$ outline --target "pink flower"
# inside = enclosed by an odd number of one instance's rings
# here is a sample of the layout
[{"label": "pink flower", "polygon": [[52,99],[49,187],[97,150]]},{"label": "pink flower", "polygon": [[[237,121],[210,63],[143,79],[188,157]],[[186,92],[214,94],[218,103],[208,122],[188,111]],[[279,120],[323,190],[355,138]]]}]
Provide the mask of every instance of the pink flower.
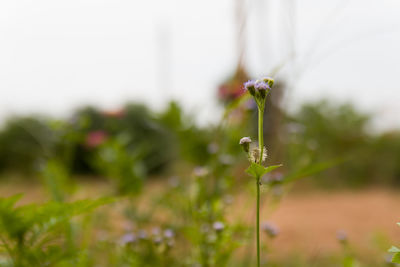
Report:
[{"label": "pink flower", "polygon": [[87,147],[93,148],[98,146],[102,144],[106,141],[108,136],[107,133],[101,130],[97,130],[97,131],[90,131],[86,137],[85,143]]}]

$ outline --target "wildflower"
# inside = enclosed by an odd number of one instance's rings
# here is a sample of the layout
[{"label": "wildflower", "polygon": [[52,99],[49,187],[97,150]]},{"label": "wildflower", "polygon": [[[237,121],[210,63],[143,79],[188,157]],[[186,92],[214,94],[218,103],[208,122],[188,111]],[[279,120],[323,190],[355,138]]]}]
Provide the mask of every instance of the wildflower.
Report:
[{"label": "wildflower", "polygon": [[245,83],[244,84],[244,88],[253,96],[255,101],[257,104],[258,108],[263,110],[264,108],[266,97],[271,89],[271,88],[273,84],[273,79],[269,78],[264,78],[261,80],[257,80],[255,81],[251,80]]},{"label": "wildflower", "polygon": [[173,230],[169,229],[166,229],[164,232],[164,237],[168,239],[170,239],[174,237],[174,234]]},{"label": "wildflower", "polygon": [[252,141],[250,137],[244,137],[240,139],[239,143],[243,148],[246,153],[250,152],[249,151],[249,147]]},{"label": "wildflower", "polygon": [[221,221],[217,221],[213,223],[213,228],[216,232],[220,232],[224,230],[225,226],[224,223],[220,222]]},{"label": "wildflower", "polygon": [[336,236],[339,242],[343,244],[347,242],[348,238],[347,233],[343,230],[338,230],[336,234]]},{"label": "wildflower", "polygon": [[123,245],[136,242],[137,238],[135,234],[131,233],[126,233],[128,234],[123,235],[119,241],[120,244]]},{"label": "wildflower", "polygon": [[244,86],[245,90],[249,91],[249,93],[253,96],[255,96],[255,81],[251,80],[250,80],[246,82],[245,81]]},{"label": "wildflower", "polygon": [[264,222],[262,225],[262,229],[268,236],[272,238],[276,237],[279,233],[279,229],[273,224],[268,222]]}]

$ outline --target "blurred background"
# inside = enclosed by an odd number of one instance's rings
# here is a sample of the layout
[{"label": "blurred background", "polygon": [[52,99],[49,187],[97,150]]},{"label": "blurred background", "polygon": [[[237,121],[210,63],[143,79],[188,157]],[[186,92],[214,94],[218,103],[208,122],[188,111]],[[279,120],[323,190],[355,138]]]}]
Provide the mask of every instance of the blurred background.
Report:
[{"label": "blurred background", "polygon": [[[120,0],[20,1],[0,2],[0,191],[2,198],[23,192],[21,203],[66,202],[77,199],[104,196],[123,198],[113,208],[102,210],[95,216],[103,216],[101,225],[95,219],[91,224],[93,244],[84,243],[91,255],[99,255],[119,244],[132,243],[132,235],[164,228],[174,230],[175,244],[166,261],[165,252],[137,246],[102,260],[104,266],[145,266],[153,259],[152,266],[181,266],[250,266],[254,261],[252,228],[254,192],[250,178],[243,172],[248,163],[238,143],[242,136],[257,137],[257,112],[255,104],[245,93],[242,83],[250,79],[268,76],[275,78],[275,85],[267,102],[264,130],[269,164],[283,163],[284,167],[264,178],[264,196],[262,218],[265,223],[265,264],[280,266],[389,266],[387,249],[400,238],[400,229],[394,224],[399,221],[400,157],[400,94],[398,80],[400,65],[400,1],[340,0],[329,1],[303,0],[250,0],[192,1],[172,0],[132,1]],[[207,227],[220,226],[226,231],[211,241]],[[185,259],[176,257],[188,248],[192,248]],[[95,256],[83,267],[98,263]],[[229,247],[221,245],[218,240],[230,241]],[[126,265],[126,254],[135,259]],[[76,248],[84,241],[76,238]],[[100,247],[94,240],[105,241]]]}]

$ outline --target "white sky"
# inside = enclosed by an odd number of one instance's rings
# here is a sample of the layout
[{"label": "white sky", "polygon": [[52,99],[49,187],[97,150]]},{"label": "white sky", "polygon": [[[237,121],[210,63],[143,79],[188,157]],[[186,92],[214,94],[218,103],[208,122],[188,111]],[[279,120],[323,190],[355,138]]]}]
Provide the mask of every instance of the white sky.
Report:
[{"label": "white sky", "polygon": [[[236,63],[236,42],[233,0],[67,0],[1,0],[0,5],[0,120],[14,113],[43,112],[55,115],[64,115],[82,104],[95,104],[105,108],[114,108],[127,101],[145,101],[156,108],[162,107],[166,100],[174,98],[184,103],[186,109],[197,113],[203,121],[215,120],[218,110],[215,97],[215,87],[235,70]],[[400,0],[333,0],[329,1],[307,0],[248,0],[247,49],[246,65],[254,76],[266,75],[291,54],[291,39],[295,45],[295,56],[278,75],[290,79],[293,89],[287,100],[291,106],[306,100],[324,97],[353,101],[362,109],[375,112],[377,116],[377,125],[382,128],[400,127],[400,86],[398,81],[400,74]],[[169,74],[160,75],[164,63]],[[169,56],[159,56],[169,51]],[[290,22],[295,22],[294,29]]]}]

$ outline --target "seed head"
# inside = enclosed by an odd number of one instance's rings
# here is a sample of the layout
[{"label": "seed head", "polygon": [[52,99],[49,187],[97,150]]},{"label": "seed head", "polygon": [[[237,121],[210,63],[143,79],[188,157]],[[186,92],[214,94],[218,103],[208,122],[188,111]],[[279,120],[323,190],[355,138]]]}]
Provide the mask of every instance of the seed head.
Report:
[{"label": "seed head", "polygon": [[260,163],[260,155],[261,151],[260,150],[258,147],[253,147],[250,152],[249,155],[249,157],[250,161],[256,163],[261,164],[266,161],[267,155],[267,151],[265,147],[263,149],[262,158]]}]

